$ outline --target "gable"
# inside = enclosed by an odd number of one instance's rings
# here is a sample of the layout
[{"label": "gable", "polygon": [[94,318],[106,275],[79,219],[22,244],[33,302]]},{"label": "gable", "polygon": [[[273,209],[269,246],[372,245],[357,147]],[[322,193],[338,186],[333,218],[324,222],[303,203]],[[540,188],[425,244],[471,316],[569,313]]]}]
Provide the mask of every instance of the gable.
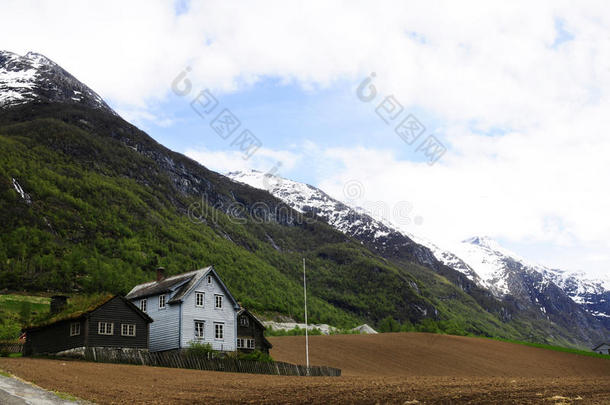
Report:
[{"label": "gable", "polygon": [[236,311],[240,308],[238,303],[212,266],[210,266],[199,274],[190,282],[186,284],[179,290],[176,293],[168,303],[181,302],[196,291],[205,291],[208,276],[212,276],[218,288],[230,302]]}]

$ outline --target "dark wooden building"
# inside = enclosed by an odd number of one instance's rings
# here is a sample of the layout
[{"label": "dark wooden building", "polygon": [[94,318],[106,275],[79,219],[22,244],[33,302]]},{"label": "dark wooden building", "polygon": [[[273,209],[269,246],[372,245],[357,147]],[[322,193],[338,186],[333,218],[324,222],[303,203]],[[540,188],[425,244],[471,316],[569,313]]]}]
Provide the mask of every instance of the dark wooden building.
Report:
[{"label": "dark wooden building", "polygon": [[261,321],[245,308],[241,308],[237,314],[237,350],[248,353],[257,350],[268,354],[270,349],[272,348],[272,344],[265,338],[264,333],[266,328]]},{"label": "dark wooden building", "polygon": [[88,347],[109,347],[147,349],[148,345],[150,317],[125,298],[118,296],[107,296],[88,304],[83,308],[77,308],[68,306],[60,313],[52,314],[49,319],[27,329],[26,333],[27,337],[24,350],[26,355],[51,353],[55,353],[72,349]]}]

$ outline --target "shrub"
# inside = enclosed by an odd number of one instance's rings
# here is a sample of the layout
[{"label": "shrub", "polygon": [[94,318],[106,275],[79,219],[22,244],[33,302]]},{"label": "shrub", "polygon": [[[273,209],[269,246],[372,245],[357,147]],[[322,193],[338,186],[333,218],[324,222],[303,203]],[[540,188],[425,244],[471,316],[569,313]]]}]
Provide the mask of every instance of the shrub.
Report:
[{"label": "shrub", "polygon": [[268,354],[262,352],[258,350],[254,350],[254,351],[249,353],[235,352],[234,358],[241,360],[257,361],[262,362],[274,362],[273,358]]},{"label": "shrub", "polygon": [[196,356],[209,357],[215,357],[218,351],[213,350],[211,345],[208,343],[202,343],[194,341],[191,341],[187,350],[187,354]]}]

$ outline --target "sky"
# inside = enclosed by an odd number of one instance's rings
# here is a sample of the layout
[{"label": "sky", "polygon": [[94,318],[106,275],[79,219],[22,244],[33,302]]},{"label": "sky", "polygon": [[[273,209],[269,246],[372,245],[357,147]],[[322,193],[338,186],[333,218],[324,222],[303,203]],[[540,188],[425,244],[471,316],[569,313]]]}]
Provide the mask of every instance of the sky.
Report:
[{"label": "sky", "polygon": [[[0,4],[0,48],[22,54],[32,50],[46,55],[99,93],[117,112],[165,145],[219,172],[255,169],[315,185],[336,198],[368,208],[406,230],[445,245],[476,235],[488,235],[521,255],[549,266],[606,276],[610,267],[610,192],[606,183],[610,170],[610,14],[604,1],[419,1],[120,1],[8,1]],[[248,159],[241,142],[244,130],[261,145]],[[228,114],[241,125],[231,133],[213,130]]]}]

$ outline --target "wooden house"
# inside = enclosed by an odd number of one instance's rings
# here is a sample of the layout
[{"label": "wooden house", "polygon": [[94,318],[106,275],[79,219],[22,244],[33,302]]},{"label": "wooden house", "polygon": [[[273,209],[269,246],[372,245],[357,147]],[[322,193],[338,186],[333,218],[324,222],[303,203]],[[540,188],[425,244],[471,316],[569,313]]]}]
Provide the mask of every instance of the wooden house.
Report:
[{"label": "wooden house", "polygon": [[211,266],[202,269],[166,278],[163,269],[158,270],[156,281],[135,286],[126,297],[154,320],[150,330],[149,347],[150,351],[180,350],[187,348],[194,342],[211,345],[214,350],[236,351],[237,315],[240,307],[213,267]]},{"label": "wooden house", "polygon": [[593,351],[597,353],[602,354],[610,355],[610,343],[602,343],[597,346],[593,348]]},{"label": "wooden house", "polygon": [[257,350],[268,354],[270,349],[272,348],[272,344],[265,338],[264,333],[266,328],[261,321],[245,308],[241,308],[237,315],[237,320],[238,324],[237,331],[237,350],[244,352],[250,352]]},{"label": "wooden house", "polygon": [[50,318],[26,329],[25,332],[27,336],[24,349],[25,355],[40,354],[51,354],[73,349],[77,349],[89,347],[105,347],[147,349],[148,345],[149,325],[152,319],[123,297],[117,296],[106,296],[84,304],[80,308],[68,306],[62,307],[60,312],[51,313]]}]

